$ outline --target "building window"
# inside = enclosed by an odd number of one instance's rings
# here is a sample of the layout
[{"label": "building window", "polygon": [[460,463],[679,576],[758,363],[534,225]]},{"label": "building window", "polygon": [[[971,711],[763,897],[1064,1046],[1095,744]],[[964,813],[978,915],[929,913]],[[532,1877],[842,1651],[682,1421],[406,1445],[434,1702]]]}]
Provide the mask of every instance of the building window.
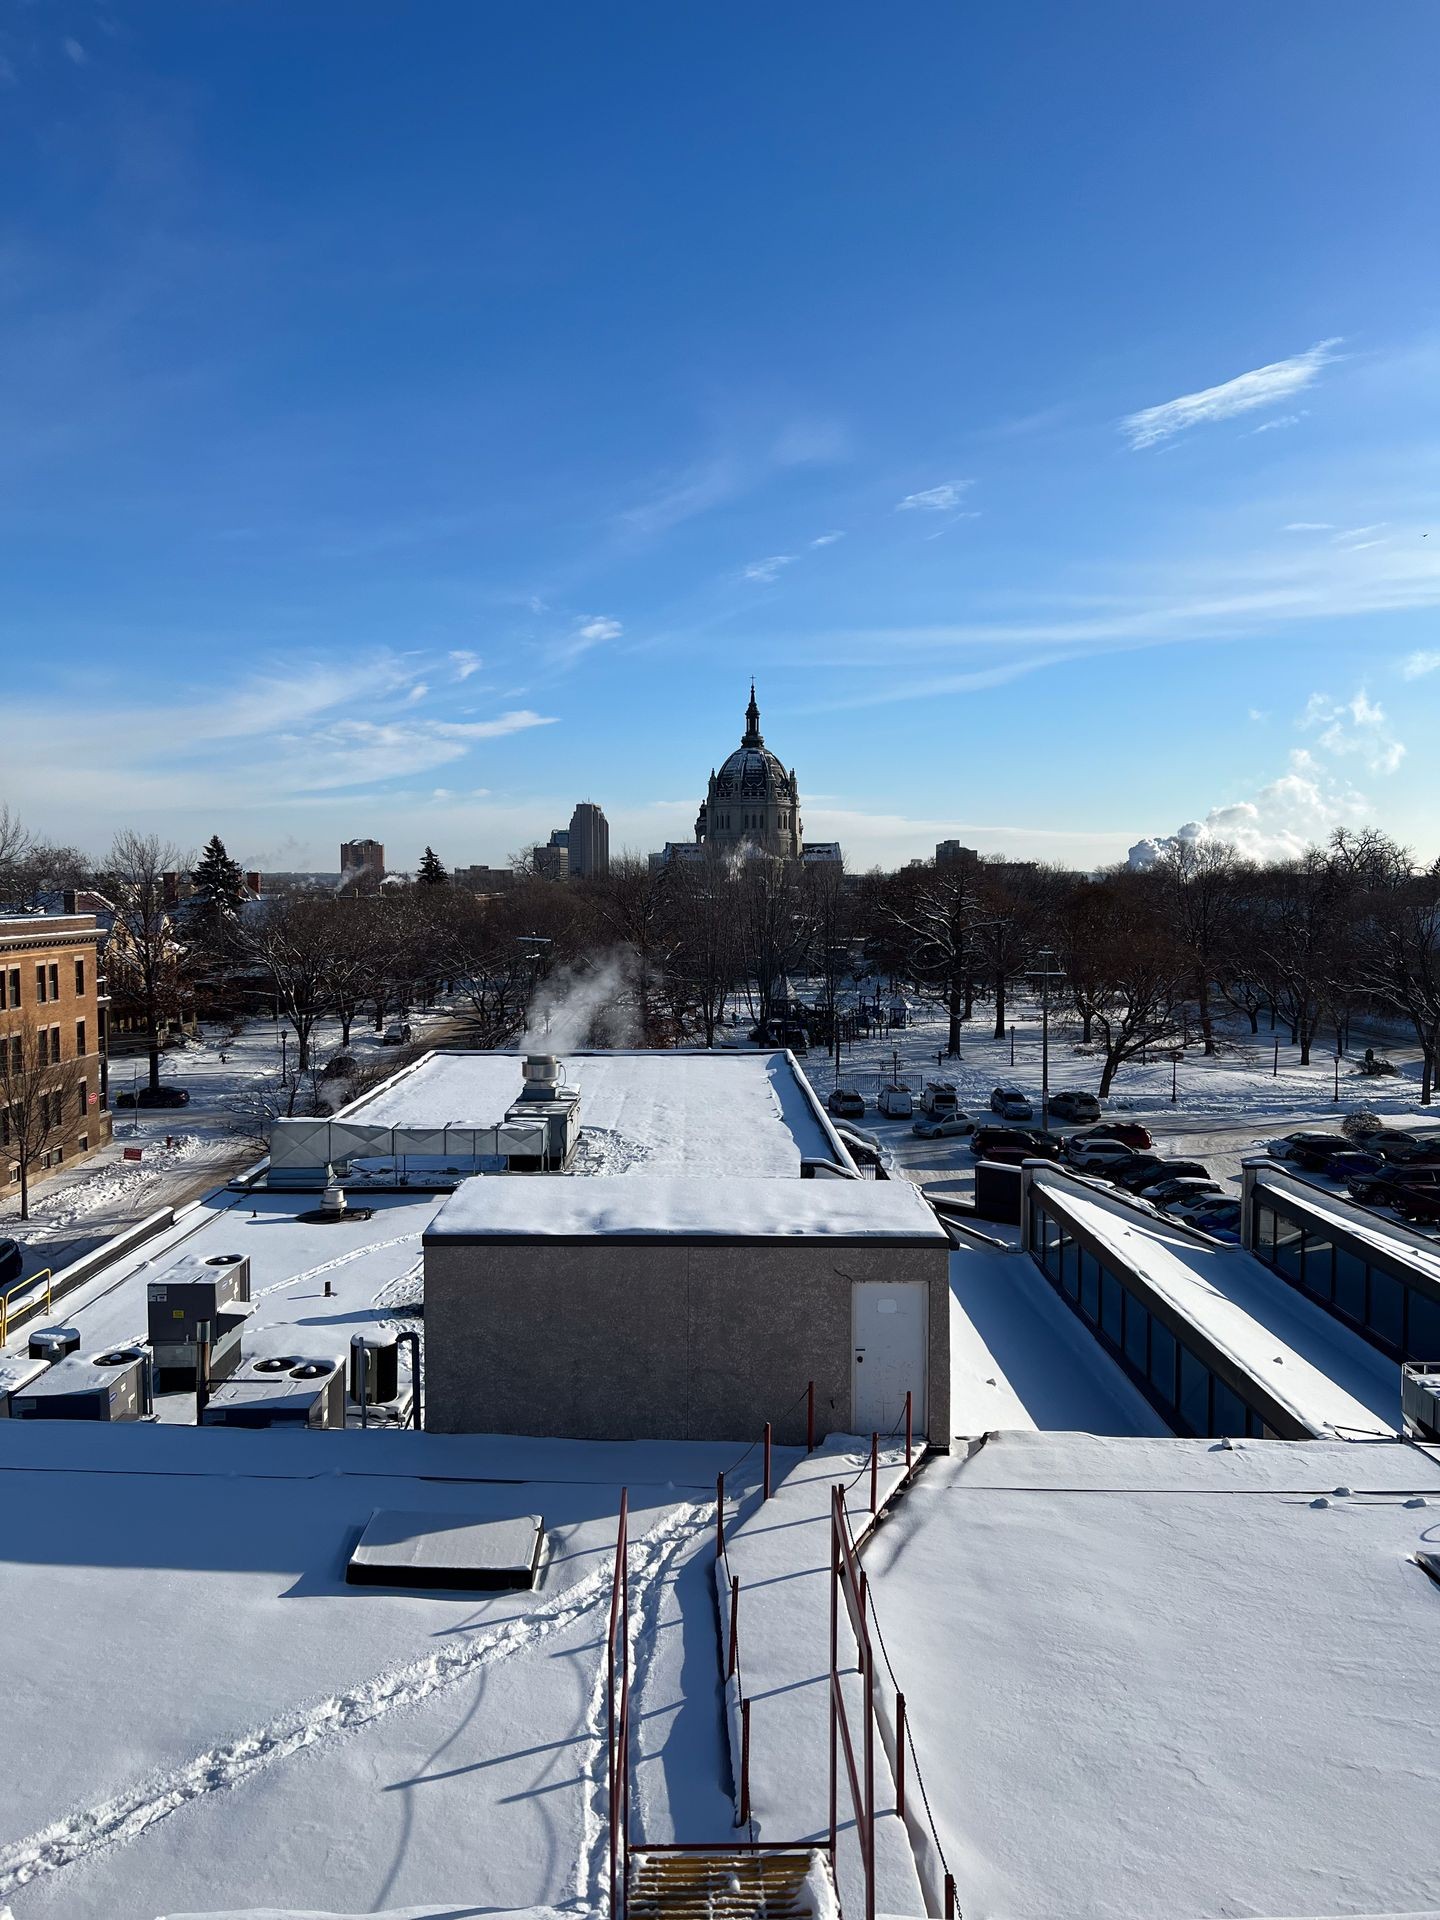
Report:
[{"label": "building window", "polygon": [[78,997],[83,997],[85,993],[85,961],[83,956],[77,956],[74,963],[75,969],[75,992]]},{"label": "building window", "polygon": [[18,1076],[23,1072],[23,1059],[22,1040],[20,1034],[14,1034],[11,1039],[11,1074]]},{"label": "building window", "polygon": [[1352,1253],[1343,1249],[1336,1251],[1334,1305],[1339,1313],[1359,1324],[1363,1324],[1366,1316],[1366,1264]]},{"label": "building window", "polygon": [[1150,1315],[1137,1299],[1127,1292],[1124,1301],[1124,1345],[1127,1358],[1141,1376],[1146,1376],[1148,1371],[1148,1349],[1150,1325]]},{"label": "building window", "polygon": [[1208,1369],[1188,1348],[1180,1346],[1180,1415],[1191,1433],[1202,1436],[1210,1431],[1209,1408],[1210,1375]]},{"label": "building window", "polygon": [[83,1019],[77,1021],[75,1026],[76,1048],[76,1058],[84,1058],[87,1052],[86,1036],[86,1023]]},{"label": "building window", "polygon": [[1405,1289],[1393,1275],[1372,1267],[1369,1271],[1370,1286],[1368,1324],[1376,1338],[1397,1352],[1402,1350]]},{"label": "building window", "polygon": [[1306,1290],[1328,1303],[1333,1296],[1334,1276],[1334,1250],[1318,1229],[1307,1229],[1305,1238],[1303,1268],[1303,1283]]},{"label": "building window", "polygon": [[36,991],[37,1001],[43,1004],[47,999],[46,969],[43,963],[36,966]]},{"label": "building window", "polygon": [[1213,1408],[1211,1431],[1221,1436],[1247,1437],[1247,1409],[1241,1399],[1223,1382],[1217,1378],[1213,1382]]},{"label": "building window", "polygon": [[82,1080],[77,1087],[77,1119],[83,1122],[86,1118],[88,1107],[88,1084]]},{"label": "building window", "polygon": [[21,1004],[21,969],[17,967],[9,970],[9,1004],[12,1009],[18,1009]]},{"label": "building window", "polygon": [[1106,1269],[1101,1270],[1101,1305],[1102,1309],[1101,1322],[1103,1330],[1117,1348],[1121,1346],[1123,1334],[1122,1286],[1115,1275]]},{"label": "building window", "polygon": [[89,1148],[89,1140],[87,1135],[82,1135],[78,1137],[77,1146],[78,1152],[87,1152]]},{"label": "building window", "polygon": [[49,964],[49,979],[50,997],[52,1001],[58,1001],[60,996],[59,979],[59,965],[57,961]]},{"label": "building window", "polygon": [[1177,1344],[1172,1333],[1157,1320],[1152,1320],[1149,1368],[1149,1379],[1165,1405],[1172,1408],[1175,1404]]},{"label": "building window", "polygon": [[1440,1302],[1412,1287],[1408,1292],[1408,1313],[1407,1346],[1411,1358],[1426,1363],[1440,1361]]}]

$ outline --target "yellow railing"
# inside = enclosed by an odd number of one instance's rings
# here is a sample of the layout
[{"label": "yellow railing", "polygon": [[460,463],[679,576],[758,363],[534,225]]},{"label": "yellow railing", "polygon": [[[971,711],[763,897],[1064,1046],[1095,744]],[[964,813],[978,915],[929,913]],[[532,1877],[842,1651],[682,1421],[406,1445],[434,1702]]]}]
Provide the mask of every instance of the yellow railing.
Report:
[{"label": "yellow railing", "polygon": [[[8,1341],[12,1311],[10,1304],[11,1296],[17,1292],[35,1288],[41,1280],[45,1282],[43,1301],[44,1312],[48,1315],[51,1309],[51,1270],[47,1268],[15,1283],[0,1296],[0,1347]],[[40,1308],[42,1301],[38,1298],[22,1303],[13,1310],[14,1316],[18,1319]]]}]

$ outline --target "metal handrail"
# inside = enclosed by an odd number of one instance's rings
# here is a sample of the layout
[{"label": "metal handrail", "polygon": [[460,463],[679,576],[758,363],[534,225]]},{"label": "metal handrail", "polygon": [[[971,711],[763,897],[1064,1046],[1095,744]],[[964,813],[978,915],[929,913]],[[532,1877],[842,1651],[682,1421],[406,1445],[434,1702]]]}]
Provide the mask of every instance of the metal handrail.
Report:
[{"label": "metal handrail", "polygon": [[45,1281],[43,1307],[47,1314],[51,1311],[52,1303],[51,1290],[52,1270],[47,1268],[17,1282],[0,1295],[0,1347],[8,1341],[12,1317],[20,1317],[38,1310],[41,1304],[38,1299],[23,1303],[12,1311],[10,1304],[11,1296],[17,1292],[34,1288],[41,1280]]},{"label": "metal handrail", "polygon": [[[621,1920],[628,1869],[629,1837],[629,1762],[628,1489],[622,1489],[610,1610],[606,1641],[607,1681],[607,1811],[609,1823],[609,1920]],[[619,1649],[619,1682],[617,1694],[617,1642]]]}]

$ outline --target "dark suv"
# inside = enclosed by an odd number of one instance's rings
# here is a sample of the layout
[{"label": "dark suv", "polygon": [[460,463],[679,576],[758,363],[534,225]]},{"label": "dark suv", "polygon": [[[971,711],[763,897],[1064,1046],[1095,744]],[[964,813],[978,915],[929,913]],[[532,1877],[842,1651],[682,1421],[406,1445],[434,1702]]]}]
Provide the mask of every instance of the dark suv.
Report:
[{"label": "dark suv", "polygon": [[0,1285],[4,1285],[20,1278],[23,1269],[24,1250],[20,1243],[10,1237],[2,1237],[0,1241]]},{"label": "dark suv", "polygon": [[1062,1144],[1055,1136],[1037,1131],[1000,1127],[981,1127],[971,1137],[971,1149],[976,1159],[1009,1164],[1018,1164],[1024,1160],[1040,1158],[1060,1161],[1063,1151]]},{"label": "dark suv", "polygon": [[114,1105],[118,1108],[178,1108],[189,1104],[190,1095],[187,1089],[171,1085],[163,1085],[157,1088],[142,1087],[135,1091],[125,1091],[117,1094]]}]

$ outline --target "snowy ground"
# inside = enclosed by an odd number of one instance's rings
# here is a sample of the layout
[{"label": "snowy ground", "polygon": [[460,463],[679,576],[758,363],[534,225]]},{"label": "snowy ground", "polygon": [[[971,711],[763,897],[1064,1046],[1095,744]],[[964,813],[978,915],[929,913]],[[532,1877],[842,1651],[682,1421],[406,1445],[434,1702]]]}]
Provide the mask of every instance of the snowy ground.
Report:
[{"label": "snowy ground", "polygon": [[[1173,1070],[1176,1098],[1172,1104],[1172,1062],[1167,1055],[1124,1065],[1104,1106],[1107,1117],[1139,1120],[1153,1133],[1158,1153],[1202,1160],[1215,1180],[1238,1189],[1241,1163],[1269,1138],[1301,1128],[1334,1130],[1345,1112],[1361,1106],[1378,1112],[1388,1125],[1424,1131],[1440,1130],[1440,1106],[1421,1107],[1419,1053],[1397,1030],[1353,1035],[1357,1056],[1369,1044],[1401,1067],[1399,1076],[1377,1080],[1361,1077],[1342,1061],[1339,1106],[1335,1105],[1335,1059],[1317,1046],[1310,1067],[1299,1066],[1298,1049],[1281,1043],[1277,1060],[1269,1031],[1252,1038],[1243,1019],[1223,1026],[1220,1054],[1208,1061],[1198,1046]],[[880,1137],[899,1168],[916,1181],[967,1196],[973,1192],[973,1157],[965,1140],[917,1141],[908,1120],[890,1120],[874,1106],[879,1087],[892,1078],[895,1061],[918,1101],[926,1074],[954,1080],[962,1108],[978,1119],[990,1119],[989,1097],[996,1084],[1016,1085],[1031,1095],[1039,1125],[1042,1043],[1040,1009],[1026,999],[1015,999],[1009,1011],[1015,1030],[1013,1067],[1011,1040],[993,1038],[993,1015],[983,1006],[963,1030],[961,1059],[937,1061],[946,1040],[946,1022],[939,1010],[919,1002],[909,1028],[843,1048],[839,1084],[856,1086],[868,1104],[862,1127]],[[1098,1054],[1075,1052],[1078,1034],[1051,1017],[1049,1091],[1072,1088],[1097,1093],[1102,1063]],[[833,1061],[817,1049],[801,1062],[822,1100],[836,1083]],[[1055,1131],[1075,1130],[1057,1121]]]},{"label": "snowy ground", "polygon": [[[112,1062],[110,1081],[113,1139],[107,1147],[49,1177],[32,1190],[30,1221],[21,1224],[17,1195],[0,1204],[0,1233],[16,1236],[27,1249],[26,1272],[60,1267],[85,1255],[119,1230],[164,1207],[178,1207],[206,1193],[261,1157],[265,1146],[253,1127],[248,1136],[239,1124],[241,1111],[257,1089],[278,1085],[281,1063],[280,1031],[272,1021],[255,1020],[235,1039],[223,1027],[206,1027],[198,1039],[162,1055],[161,1079],[190,1091],[190,1104],[178,1109],[121,1109],[114,1105],[119,1094],[147,1083],[146,1059],[127,1057]],[[389,1062],[396,1050],[384,1048],[371,1029],[354,1028],[350,1050],[362,1067]],[[340,1023],[326,1020],[318,1026],[314,1052],[322,1063],[339,1049]],[[443,1012],[409,1015],[418,1040],[442,1030],[450,1016]],[[124,1157],[133,1148],[142,1151],[139,1162]],[[295,1052],[292,1034],[286,1051],[293,1066]],[[336,1082],[336,1098],[341,1097],[345,1082]]]}]

